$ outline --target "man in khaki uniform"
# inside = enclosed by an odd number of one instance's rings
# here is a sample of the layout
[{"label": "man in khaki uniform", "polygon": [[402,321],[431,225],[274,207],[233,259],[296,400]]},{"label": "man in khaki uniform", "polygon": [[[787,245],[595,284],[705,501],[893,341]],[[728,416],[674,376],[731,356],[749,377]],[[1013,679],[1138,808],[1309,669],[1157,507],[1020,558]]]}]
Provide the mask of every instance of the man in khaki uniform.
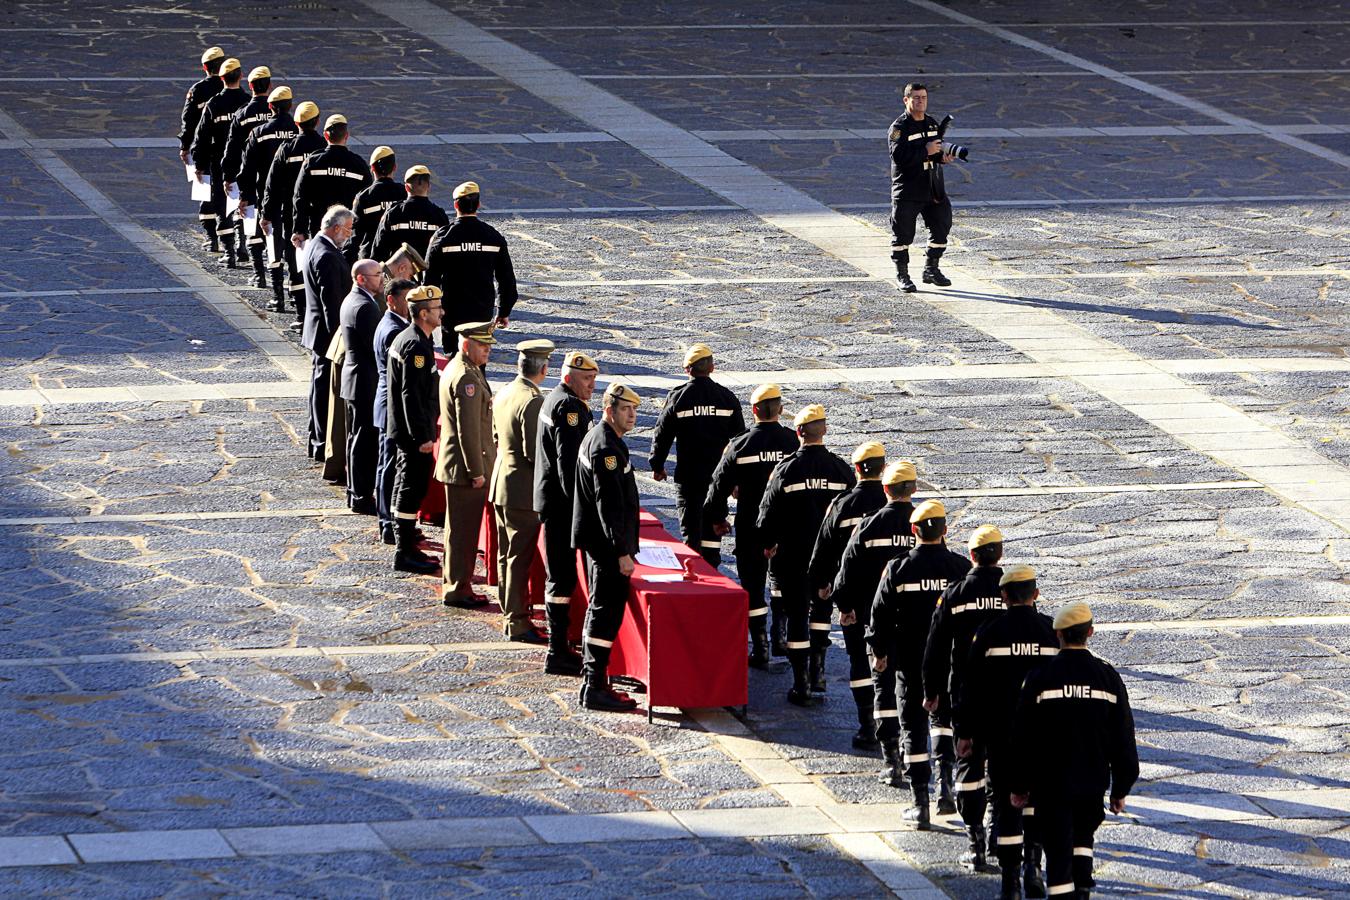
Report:
[{"label": "man in khaki uniform", "polygon": [[549,642],[530,622],[530,602],[527,591],[529,571],[536,553],[541,518],[533,507],[535,459],[540,410],[544,398],[539,386],[548,374],[549,356],[555,348],[550,340],[524,341],[517,346],[519,375],[496,399],[493,405],[493,428],[498,454],[492,475],[488,498],[494,507],[497,537],[498,594],[504,617],[504,632],[511,641],[543,645]]},{"label": "man in khaki uniform", "polygon": [[460,350],[442,375],[439,388],[440,430],[435,477],[446,486],[446,509],[442,598],[446,606],[472,609],[487,604],[486,597],[474,593],[472,583],[478,541],[487,495],[487,476],[491,473],[495,459],[492,429],[491,391],[482,369],[489,357],[491,346],[495,341],[492,322],[470,322],[456,326]]}]

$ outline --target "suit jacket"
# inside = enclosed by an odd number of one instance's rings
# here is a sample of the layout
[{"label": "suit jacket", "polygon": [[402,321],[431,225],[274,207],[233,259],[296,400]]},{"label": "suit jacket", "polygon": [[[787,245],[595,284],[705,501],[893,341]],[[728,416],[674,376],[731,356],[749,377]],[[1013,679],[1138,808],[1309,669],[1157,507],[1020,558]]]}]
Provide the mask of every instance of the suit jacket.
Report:
[{"label": "suit jacket", "polygon": [[389,349],[395,339],[410,323],[391,310],[387,309],[376,328],[372,344],[377,373],[377,384],[374,402],[374,422],[377,428],[383,430],[386,422],[388,397],[387,376]]},{"label": "suit jacket", "polygon": [[305,257],[303,274],[306,302],[306,308],[302,334],[302,346],[316,353],[324,354],[339,324],[339,312],[344,297],[351,291],[353,284],[350,274],[350,267],[343,253],[325,235],[321,234],[312,239]]},{"label": "suit jacket", "polygon": [[344,399],[372,411],[379,377],[375,356],[374,336],[380,320],[380,307],[374,297],[355,285],[340,306],[339,323],[346,347],[339,395]]},{"label": "suit jacket", "polygon": [[493,402],[493,431],[497,447],[497,454],[490,481],[489,501],[499,506],[533,511],[535,455],[537,450],[537,435],[543,396],[539,387],[523,376],[518,376]]},{"label": "suit jacket", "polygon": [[440,428],[435,476],[441,483],[467,486],[476,477],[490,476],[495,460],[495,448],[492,438],[491,390],[481,368],[465,362],[463,353],[458,353],[441,376],[439,388]]}]

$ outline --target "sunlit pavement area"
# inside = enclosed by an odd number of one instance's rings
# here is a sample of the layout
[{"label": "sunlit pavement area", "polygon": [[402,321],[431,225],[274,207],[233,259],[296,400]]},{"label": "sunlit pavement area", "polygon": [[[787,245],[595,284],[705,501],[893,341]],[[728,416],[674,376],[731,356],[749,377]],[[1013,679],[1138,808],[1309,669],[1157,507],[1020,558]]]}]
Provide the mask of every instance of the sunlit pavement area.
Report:
[{"label": "sunlit pavement area", "polygon": [[[397,576],[368,519],[350,515],[302,452],[309,361],[261,292],[202,252],[173,134],[201,49],[214,44],[350,121],[357,153],[383,142],[435,172],[434,201],[463,179],[483,185],[485,217],[507,234],[524,294],[508,336],[585,349],[652,399],[679,381],[683,346],[708,341],[727,384],[782,383],[790,406],[825,403],[837,452],[871,437],[919,465],[923,494],[946,500],[955,541],[985,521],[1004,529],[1009,559],[1038,568],[1046,607],[1086,598],[1100,623],[1093,649],[1121,669],[1134,703],[1143,773],[1127,817],[1108,817],[1096,840],[1100,896],[1337,897],[1350,893],[1350,446],[1347,407],[1350,253],[1350,16],[1342,5],[1310,2],[994,2],[528,3],[391,0],[177,5],[33,1],[0,10],[0,745],[0,893],[17,897],[573,895],[990,897],[998,879],[962,872],[960,820],[920,834],[900,822],[907,795],[876,783],[877,761],[849,749],[855,719],[838,633],[826,704],[809,712],[785,706],[786,667],[751,674],[749,709],[606,716],[578,709],[574,681],[542,674],[542,652],[502,642],[494,616],[446,610],[434,580]],[[971,159],[947,171],[957,215],[945,267],[955,286],[902,296],[890,276],[885,135],[908,79],[920,79]],[[674,489],[642,476],[644,503],[670,521]],[[644,461],[657,406],[644,402],[631,446]],[[514,358],[498,350],[489,375],[506,380]]]}]

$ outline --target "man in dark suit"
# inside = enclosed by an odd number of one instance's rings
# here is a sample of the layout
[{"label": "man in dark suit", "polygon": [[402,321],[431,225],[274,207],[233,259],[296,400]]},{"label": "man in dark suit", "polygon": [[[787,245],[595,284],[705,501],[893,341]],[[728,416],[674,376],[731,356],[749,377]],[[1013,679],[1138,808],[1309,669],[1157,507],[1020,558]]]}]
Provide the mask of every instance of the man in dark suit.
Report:
[{"label": "man in dark suit", "polygon": [[382,543],[395,545],[395,527],[392,511],[392,501],[396,447],[386,428],[388,392],[387,385],[387,364],[389,347],[398,335],[411,324],[406,294],[417,285],[409,279],[394,279],[385,290],[387,308],[376,329],[373,341],[373,350],[377,374],[377,383],[374,404],[374,423],[378,433],[378,457],[375,481],[375,499]]},{"label": "man in dark suit", "polygon": [[373,414],[378,375],[374,352],[374,336],[380,320],[383,289],[383,277],[378,261],[360,258],[352,267],[353,289],[343,300],[339,313],[339,326],[346,348],[339,393],[345,405],[347,430],[346,453],[347,496],[349,507],[359,514],[376,515],[373,493],[378,453],[378,438],[374,427]]},{"label": "man in dark suit", "polygon": [[352,283],[349,268],[342,249],[352,235],[354,228],[354,215],[348,208],[337,206],[329,209],[323,216],[320,232],[309,245],[304,260],[303,271],[306,305],[301,344],[312,353],[313,375],[310,396],[309,443],[309,457],[320,462],[324,461],[325,435],[328,418],[331,373],[326,355],[331,341],[338,328],[339,312],[343,298],[351,291]]}]

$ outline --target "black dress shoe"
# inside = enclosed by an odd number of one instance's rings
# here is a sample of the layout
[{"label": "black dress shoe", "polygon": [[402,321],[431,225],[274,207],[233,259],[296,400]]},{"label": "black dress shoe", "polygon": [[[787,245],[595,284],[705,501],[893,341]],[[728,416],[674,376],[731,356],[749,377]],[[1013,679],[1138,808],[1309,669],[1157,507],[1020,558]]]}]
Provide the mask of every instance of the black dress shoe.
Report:
[{"label": "black dress shoe", "polygon": [[548,638],[531,628],[530,630],[509,637],[509,641],[514,642],[536,645],[548,645]]},{"label": "black dress shoe", "polygon": [[391,546],[396,544],[396,535],[393,525],[386,525],[381,528],[380,538],[382,543]]},{"label": "black dress shoe", "polygon": [[393,563],[394,570],[418,574],[433,574],[440,570],[440,564],[426,557],[418,557],[406,554],[396,554]]},{"label": "black dress shoe", "polygon": [[617,694],[607,687],[596,687],[588,684],[581,687],[580,698],[581,705],[588,710],[622,712],[633,710],[637,707],[637,702],[628,697],[623,697]]},{"label": "black dress shoe", "polygon": [[443,604],[448,607],[467,609],[478,609],[488,605],[490,602],[487,598],[480,595],[472,594],[458,595],[443,599]]},{"label": "black dress shoe", "polygon": [[546,659],[545,672],[549,674],[575,677],[581,675],[583,667],[582,660],[578,654],[572,653],[565,655],[550,652]]},{"label": "black dress shoe", "polygon": [[810,693],[793,688],[788,691],[787,696],[787,701],[794,705],[802,707],[809,707],[816,704]]},{"label": "black dress shoe", "polygon": [[373,516],[379,513],[373,501],[369,499],[363,498],[354,501],[349,504],[349,507],[352,512],[361,515],[368,515]]}]

